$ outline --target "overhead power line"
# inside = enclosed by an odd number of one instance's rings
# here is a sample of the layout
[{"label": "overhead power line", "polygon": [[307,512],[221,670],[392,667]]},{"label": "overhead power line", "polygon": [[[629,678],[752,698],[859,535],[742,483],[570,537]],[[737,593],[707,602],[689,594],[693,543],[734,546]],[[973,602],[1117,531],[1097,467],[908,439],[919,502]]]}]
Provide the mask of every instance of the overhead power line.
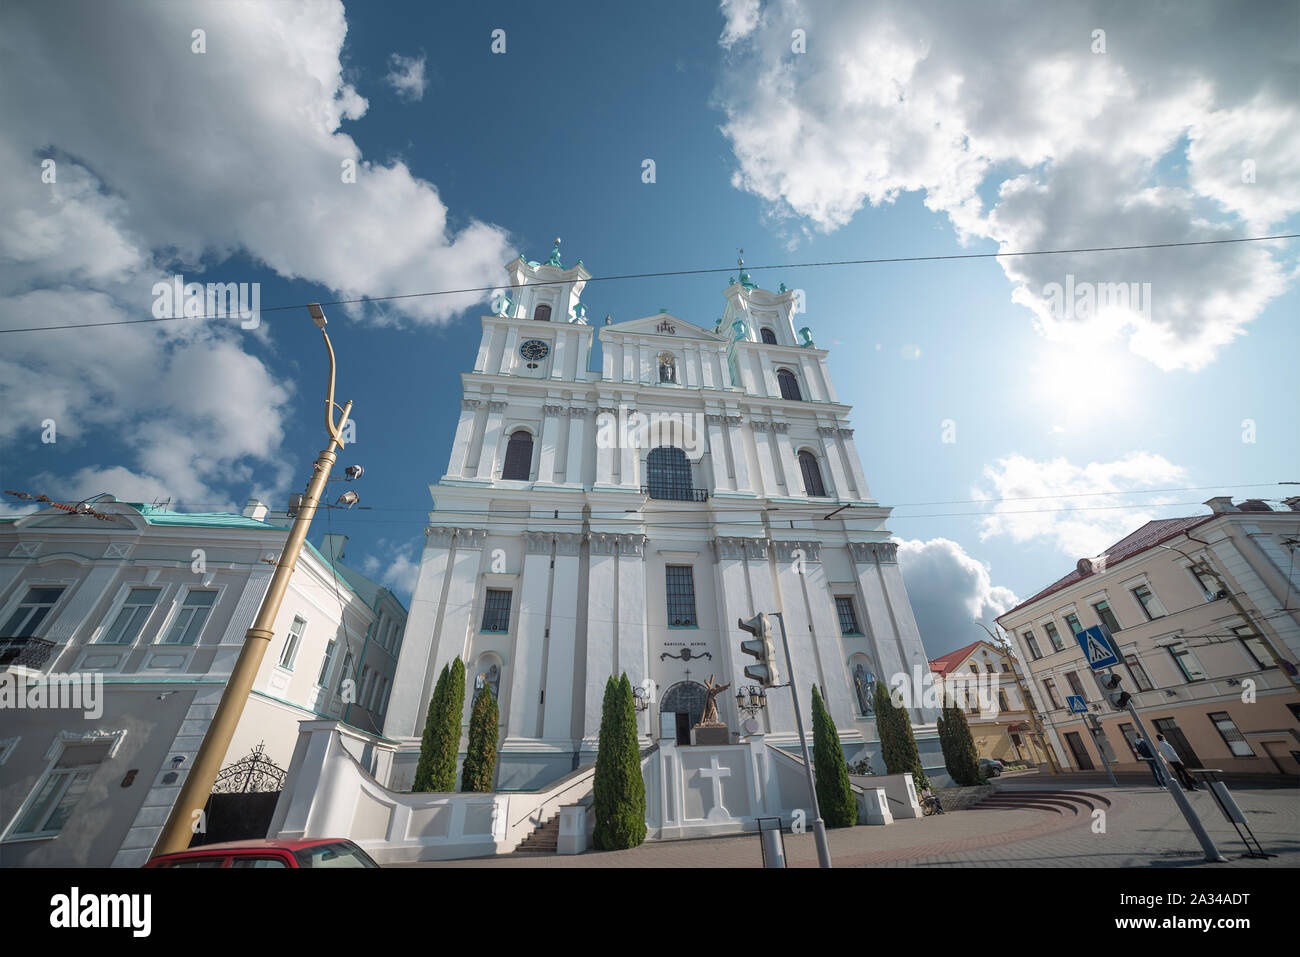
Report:
[{"label": "overhead power line", "polygon": [[[750,272],[781,269],[788,270],[823,267],[1026,257],[1223,245],[1294,239],[1300,238],[1300,234],[1279,234],[1270,236],[1243,237],[1224,239],[1085,247],[1065,249],[930,255],[770,264],[744,267]],[[488,293],[517,286],[492,285],[327,301],[319,301],[318,305],[346,305],[474,293]],[[228,317],[204,315],[195,316],[173,316],[118,320],[106,322],[66,324],[2,329],[0,333],[36,332],[173,321],[185,319],[204,320]],[[589,283],[729,273],[736,271],[737,266],[729,266],[590,277],[583,282]],[[309,303],[302,303],[259,308],[259,313],[305,309]],[[549,285],[571,284],[580,280],[559,280]]]}]

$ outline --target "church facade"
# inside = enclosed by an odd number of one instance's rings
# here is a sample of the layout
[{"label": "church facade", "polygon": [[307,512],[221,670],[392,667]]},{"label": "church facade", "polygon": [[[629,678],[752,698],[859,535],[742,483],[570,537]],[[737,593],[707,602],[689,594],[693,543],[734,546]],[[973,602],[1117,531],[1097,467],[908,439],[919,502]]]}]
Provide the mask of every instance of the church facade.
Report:
[{"label": "church facade", "polygon": [[[870,496],[847,407],[837,400],[826,358],[807,328],[796,329],[797,292],[761,290],[742,269],[726,288],[724,315],[709,329],[664,312],[619,324],[590,325],[581,297],[589,272],[561,264],[558,241],[549,261],[509,263],[509,290],[485,317],[473,371],[464,373],[460,415],[445,474],[433,485],[424,549],[384,731],[402,744],[391,786],[408,788],[433,686],[443,666],[459,655],[467,668],[465,727],[474,690],[488,684],[498,697],[501,726],[498,790],[534,790],[594,759],[606,680],[625,672],[635,690],[643,743],[666,739],[686,745],[706,703],[705,681],[731,686],[716,702],[732,742],[751,732],[784,749],[799,746],[789,688],[769,689],[764,708],[745,707],[734,695],[748,685],[737,619],[780,611],[787,627],[792,675],[775,632],[781,681],[796,680],[809,734],[812,684],[818,685],[849,759],[869,757],[881,772],[873,711],[874,682],[928,674],[928,663],[886,525],[890,511]],[[933,709],[910,709],[925,765],[934,764]],[[599,330],[600,371],[590,368]]]}]

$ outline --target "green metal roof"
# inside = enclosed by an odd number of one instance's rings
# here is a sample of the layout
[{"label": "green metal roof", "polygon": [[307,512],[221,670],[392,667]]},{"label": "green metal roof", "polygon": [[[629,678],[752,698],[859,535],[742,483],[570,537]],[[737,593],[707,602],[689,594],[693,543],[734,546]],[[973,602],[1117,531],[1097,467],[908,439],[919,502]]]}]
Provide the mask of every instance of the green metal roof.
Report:
[{"label": "green metal roof", "polygon": [[264,529],[287,530],[288,526],[276,525],[252,519],[236,513],[209,513],[203,512],[183,513],[157,508],[151,505],[136,503],[122,503],[138,510],[150,525]]}]

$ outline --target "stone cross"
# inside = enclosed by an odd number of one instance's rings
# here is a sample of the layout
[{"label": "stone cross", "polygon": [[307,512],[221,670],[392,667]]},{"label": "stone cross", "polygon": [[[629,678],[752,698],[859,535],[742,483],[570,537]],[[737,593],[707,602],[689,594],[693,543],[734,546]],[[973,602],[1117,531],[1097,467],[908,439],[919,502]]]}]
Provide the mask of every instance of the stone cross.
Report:
[{"label": "stone cross", "polygon": [[720,767],[717,755],[711,755],[711,767],[706,769],[702,768],[699,773],[703,777],[711,779],[713,786],[714,805],[707,814],[709,819],[715,818],[730,819],[729,813],[723,804],[723,793],[722,778],[731,776],[731,768]]}]

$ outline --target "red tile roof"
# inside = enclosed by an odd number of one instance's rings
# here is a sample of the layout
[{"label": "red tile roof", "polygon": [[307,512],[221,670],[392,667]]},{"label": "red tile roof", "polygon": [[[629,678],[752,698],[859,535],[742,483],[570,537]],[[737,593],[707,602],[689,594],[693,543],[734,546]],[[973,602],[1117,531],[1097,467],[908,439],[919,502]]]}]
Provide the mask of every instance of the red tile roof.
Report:
[{"label": "red tile roof", "polygon": [[1129,558],[1218,517],[1213,514],[1155,520],[1150,521],[1111,546],[1099,557],[1105,563],[1102,572],[1082,572],[1077,568],[1047,587],[996,618],[999,623],[1007,616],[1052,594],[1095,574],[1101,573]]},{"label": "red tile roof", "polygon": [[929,661],[931,671],[941,676],[945,676],[950,672],[954,670],[966,660],[979,645],[990,643],[981,639],[950,653]]}]

